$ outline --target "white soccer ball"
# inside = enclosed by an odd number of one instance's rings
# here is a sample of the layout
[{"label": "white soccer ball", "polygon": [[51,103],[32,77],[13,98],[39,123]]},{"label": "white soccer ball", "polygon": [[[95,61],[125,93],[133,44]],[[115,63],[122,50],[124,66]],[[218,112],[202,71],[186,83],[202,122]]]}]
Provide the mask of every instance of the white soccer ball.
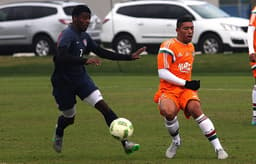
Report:
[{"label": "white soccer ball", "polygon": [[132,135],[134,130],[132,123],[128,119],[124,118],[117,118],[116,120],[112,121],[112,122],[109,129],[110,130],[110,134],[114,137],[120,140],[122,140],[126,139]]}]

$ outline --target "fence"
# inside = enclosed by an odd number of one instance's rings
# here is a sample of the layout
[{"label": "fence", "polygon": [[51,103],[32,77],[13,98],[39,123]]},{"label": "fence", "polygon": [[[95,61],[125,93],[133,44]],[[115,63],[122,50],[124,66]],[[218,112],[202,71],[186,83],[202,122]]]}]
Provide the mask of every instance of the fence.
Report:
[{"label": "fence", "polygon": [[239,17],[249,18],[251,10],[251,8],[250,4],[229,4],[221,5],[221,3],[219,7],[230,15],[232,16]]}]

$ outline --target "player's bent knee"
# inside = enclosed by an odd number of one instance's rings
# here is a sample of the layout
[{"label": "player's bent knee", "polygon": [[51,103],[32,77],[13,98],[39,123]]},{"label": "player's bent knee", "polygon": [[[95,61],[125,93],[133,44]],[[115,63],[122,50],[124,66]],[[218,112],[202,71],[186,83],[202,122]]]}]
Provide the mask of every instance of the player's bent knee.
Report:
[{"label": "player's bent knee", "polygon": [[201,109],[201,105],[199,101],[197,100],[191,100],[187,103],[187,107],[185,107],[189,110],[192,110]]},{"label": "player's bent knee", "polygon": [[160,109],[160,114],[165,117],[168,118],[172,119],[176,116],[176,112],[171,110],[166,109],[162,108],[164,109]]},{"label": "player's bent knee", "polygon": [[74,105],[73,107],[67,110],[63,111],[61,112],[63,112],[63,116],[66,118],[71,118],[75,117],[76,113],[76,106]]},{"label": "player's bent knee", "polygon": [[190,101],[192,102],[188,104],[186,111],[191,115],[192,115],[192,116],[194,119],[198,117],[203,114],[203,112],[201,108],[200,102],[196,101],[192,101],[194,102]]},{"label": "player's bent knee", "polygon": [[97,103],[101,100],[103,100],[103,97],[100,91],[98,90],[96,90],[92,92],[89,96],[82,100],[85,102],[89,104],[93,107],[94,107],[96,103]]}]

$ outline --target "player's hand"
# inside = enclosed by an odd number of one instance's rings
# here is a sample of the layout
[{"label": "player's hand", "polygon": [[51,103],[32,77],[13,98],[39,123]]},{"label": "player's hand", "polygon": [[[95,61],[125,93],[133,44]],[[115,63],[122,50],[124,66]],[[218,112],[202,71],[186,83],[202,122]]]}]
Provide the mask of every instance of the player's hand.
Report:
[{"label": "player's hand", "polygon": [[186,88],[194,90],[198,90],[200,87],[200,80],[193,80],[191,81],[186,81],[185,85],[185,89]]},{"label": "player's hand", "polygon": [[251,53],[253,54],[249,54],[249,61],[254,62],[256,62],[256,53]]},{"label": "player's hand", "polygon": [[87,65],[90,64],[93,64],[97,66],[101,64],[101,60],[98,58],[90,58],[88,59],[87,60],[85,64]]},{"label": "player's hand", "polygon": [[140,58],[140,54],[146,50],[146,47],[143,47],[137,50],[137,51],[132,54],[132,59],[134,59],[135,60]]}]

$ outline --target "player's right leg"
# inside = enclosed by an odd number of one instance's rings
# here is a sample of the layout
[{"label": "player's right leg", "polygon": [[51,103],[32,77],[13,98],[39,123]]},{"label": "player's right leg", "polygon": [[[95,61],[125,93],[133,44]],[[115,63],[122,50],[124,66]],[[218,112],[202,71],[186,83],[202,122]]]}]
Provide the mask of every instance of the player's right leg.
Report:
[{"label": "player's right leg", "polygon": [[64,132],[65,128],[74,123],[75,116],[76,112],[75,109],[75,105],[74,107],[68,110],[62,111],[62,113],[58,118],[56,126],[54,133],[53,140],[53,147],[56,152],[60,153],[62,150],[63,140]]},{"label": "player's right leg", "polygon": [[76,112],[75,106],[76,102],[74,91],[74,90],[75,89],[70,86],[64,86],[63,84],[57,83],[53,83],[53,95],[60,111],[61,111],[61,115],[58,117],[56,127],[54,131],[53,142],[53,147],[56,152],[60,153],[62,150],[63,141],[64,133],[65,128],[74,123],[75,116]]},{"label": "player's right leg", "polygon": [[177,150],[180,146],[181,145],[181,141],[179,133],[179,123],[176,115],[177,115],[179,110],[178,109],[176,103],[171,99],[166,97],[165,99],[162,95],[162,100],[160,97],[159,103],[159,107],[161,115],[163,115],[165,119],[165,125],[169,133],[172,138],[172,142],[170,146],[167,149],[165,155],[168,158],[174,158],[176,154]]},{"label": "player's right leg", "polygon": [[[96,108],[103,116],[105,120],[108,127],[110,126],[111,122],[118,118],[118,117],[115,113],[108,105],[103,99],[103,97],[100,91],[98,89],[94,91],[93,91],[90,95],[83,99],[81,95],[81,97],[83,100],[85,102]],[[123,146],[125,153],[130,154],[135,151],[138,151],[140,147],[140,145],[136,143],[126,140],[121,141],[121,142]],[[82,96],[82,91],[81,94]]]},{"label": "player's right leg", "polygon": [[256,84],[255,84],[252,91],[252,119],[251,123],[252,125],[256,125]]},{"label": "player's right leg", "polygon": [[250,62],[251,68],[255,82],[255,83],[252,90],[252,118],[251,123],[252,125],[256,125],[256,63],[254,62]]},{"label": "player's right leg", "polygon": [[165,120],[165,125],[169,133],[172,137],[172,142],[171,144],[166,151],[166,157],[169,158],[173,158],[176,154],[177,150],[180,146],[181,145],[181,141],[179,133],[179,125],[178,121],[177,116],[172,120],[170,121],[166,119]]}]

